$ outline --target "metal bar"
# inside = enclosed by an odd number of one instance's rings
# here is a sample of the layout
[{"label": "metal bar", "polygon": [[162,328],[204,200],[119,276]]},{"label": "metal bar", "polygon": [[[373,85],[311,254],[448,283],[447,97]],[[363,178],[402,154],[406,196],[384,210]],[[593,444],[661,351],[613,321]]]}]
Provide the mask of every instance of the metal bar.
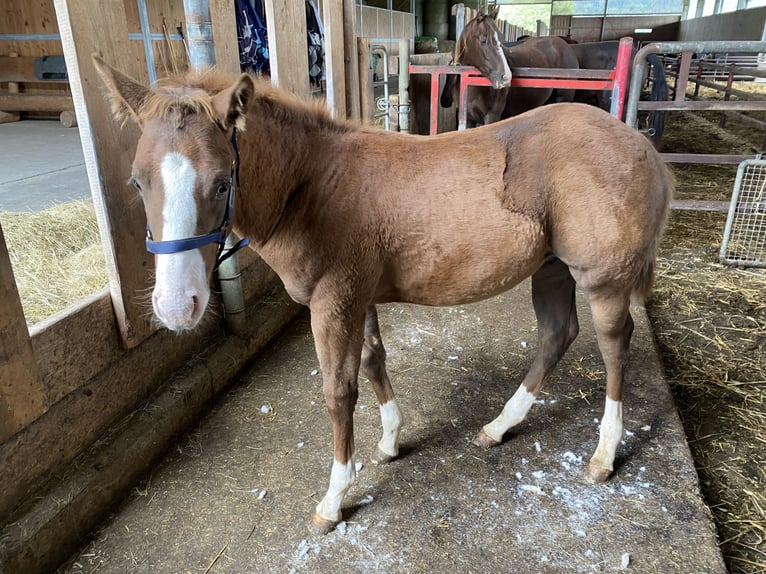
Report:
[{"label": "metal bar", "polygon": [[628,73],[630,68],[630,62],[633,48],[632,39],[626,37],[619,40],[616,67],[614,71],[615,75],[615,80],[612,87],[612,96],[610,113],[619,119],[623,118],[624,99],[623,95],[627,88]]},{"label": "metal bar", "polygon": [[738,164],[744,160],[749,159],[754,159],[755,156],[717,154],[695,154],[673,153],[662,153],[661,155],[664,161],[668,163],[712,164]]},{"label": "metal bar", "polygon": [[[372,54],[379,53],[382,55],[384,72],[383,75],[383,81],[373,82],[373,90],[376,85],[382,85],[383,87],[385,103],[384,120],[384,126],[386,131],[390,131],[389,104],[389,88],[388,84],[389,80],[388,65],[388,52],[384,45],[372,45],[371,50]],[[374,118],[380,117],[382,114],[375,114]],[[376,101],[375,108],[378,109]]]},{"label": "metal bar", "polygon": [[766,100],[749,100],[745,101],[739,100],[707,100],[703,101],[685,101],[681,102],[673,101],[641,101],[637,103],[637,109],[644,110],[680,110],[697,111],[712,110],[716,111],[723,110],[739,110],[762,111],[766,110]]},{"label": "metal bar", "polygon": [[440,75],[436,74],[431,74],[431,98],[430,121],[429,134],[434,135],[438,133],[438,109],[439,104],[438,99],[439,85]]},{"label": "metal bar", "polygon": [[150,24],[145,0],[136,0],[138,8],[141,31],[141,35],[144,46],[144,50],[150,83],[154,83],[157,79],[155,65],[154,54],[151,37]]},{"label": "metal bar", "polygon": [[637,127],[637,113],[641,87],[647,64],[646,58],[649,54],[660,53],[705,52],[713,51],[724,52],[766,52],[766,42],[762,41],[711,41],[707,42],[655,42],[646,45],[637,52],[634,58],[633,69],[625,122],[632,127]]},{"label": "metal bar", "polygon": [[410,109],[409,90],[409,73],[408,73],[410,54],[410,45],[408,39],[399,39],[399,90],[398,94],[399,100],[399,128],[401,133],[409,133],[409,113]]},{"label": "metal bar", "polygon": [[670,205],[671,209],[678,210],[698,211],[719,212],[725,212],[729,210],[730,202],[724,201],[691,200],[690,200],[673,200]]},{"label": "metal bar", "polygon": [[197,72],[214,66],[216,61],[213,38],[213,34],[209,3],[207,0],[184,0],[183,4],[185,14],[189,47],[189,56],[192,69]]}]

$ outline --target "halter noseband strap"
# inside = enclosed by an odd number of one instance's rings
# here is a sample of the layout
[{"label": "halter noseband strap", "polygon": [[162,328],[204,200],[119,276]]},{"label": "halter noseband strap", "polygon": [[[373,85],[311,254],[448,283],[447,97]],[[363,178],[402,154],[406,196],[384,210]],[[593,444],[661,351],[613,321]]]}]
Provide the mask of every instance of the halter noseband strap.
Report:
[{"label": "halter noseband strap", "polygon": [[155,254],[171,254],[200,248],[217,242],[219,246],[213,271],[217,270],[221,263],[230,257],[240,249],[249,244],[249,237],[242,238],[232,247],[223,253],[234,206],[235,189],[239,184],[239,176],[240,156],[236,136],[237,132],[236,128],[232,131],[231,143],[236,156],[232,166],[226,209],[220,226],[207,234],[179,239],[160,241],[154,241],[148,223],[147,228],[146,248],[149,252]]}]

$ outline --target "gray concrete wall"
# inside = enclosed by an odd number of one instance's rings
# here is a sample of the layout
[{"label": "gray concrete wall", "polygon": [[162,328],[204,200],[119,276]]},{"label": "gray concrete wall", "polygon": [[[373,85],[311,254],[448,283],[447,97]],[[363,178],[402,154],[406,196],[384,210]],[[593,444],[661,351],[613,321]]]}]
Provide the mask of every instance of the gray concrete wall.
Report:
[{"label": "gray concrete wall", "polygon": [[679,41],[697,41],[726,40],[757,41],[762,39],[766,17],[766,7],[762,7],[681,21],[679,31]]}]

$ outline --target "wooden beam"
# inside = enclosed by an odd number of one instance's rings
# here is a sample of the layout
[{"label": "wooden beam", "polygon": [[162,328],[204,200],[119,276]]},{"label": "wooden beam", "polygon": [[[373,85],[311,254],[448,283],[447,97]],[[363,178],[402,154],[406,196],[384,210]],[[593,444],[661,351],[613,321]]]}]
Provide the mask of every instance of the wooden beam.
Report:
[{"label": "wooden beam", "polygon": [[3,233],[0,226],[0,444],[46,411],[48,404],[41,378],[39,374],[13,272]]},{"label": "wooden beam", "polygon": [[22,93],[13,94],[5,93],[0,93],[0,110],[6,111],[41,112],[60,112],[74,109],[74,105],[72,96],[64,94]]},{"label": "wooden beam", "polygon": [[240,73],[239,51],[234,0],[218,0],[210,3],[210,8],[215,46],[216,68],[227,72]]},{"label": "wooden beam", "polygon": [[322,5],[322,14],[325,36],[325,67],[327,102],[328,106],[332,110],[334,117],[343,119],[347,117],[346,100],[346,84],[344,58],[344,34],[343,11],[343,0],[323,0]]},{"label": "wooden beam", "polygon": [[356,36],[355,25],[355,0],[343,0],[344,51],[344,56],[346,83],[346,95],[347,115],[349,119],[358,120],[361,118],[360,106],[360,95]]},{"label": "wooden beam", "polygon": [[271,78],[273,83],[302,97],[308,97],[309,91],[308,56],[305,10],[305,0],[265,0],[270,61]]},{"label": "wooden beam", "polygon": [[360,38],[357,38],[357,47],[359,74],[359,83],[360,105],[361,123],[364,125],[371,125],[373,121],[374,109],[373,73],[372,69],[370,43],[369,38]]},{"label": "wooden beam", "polygon": [[61,38],[83,143],[84,156],[105,252],[110,289],[117,321],[124,344],[132,348],[154,331],[143,300],[150,286],[149,276],[153,263],[144,246],[145,215],[126,184],[139,134],[138,127],[129,122],[119,130],[112,117],[110,107],[104,96],[102,84],[89,55],[96,50],[110,64],[131,76],[141,75],[132,56],[127,35],[127,24],[123,0],[105,0],[98,2],[84,2],[77,0],[54,0]]}]

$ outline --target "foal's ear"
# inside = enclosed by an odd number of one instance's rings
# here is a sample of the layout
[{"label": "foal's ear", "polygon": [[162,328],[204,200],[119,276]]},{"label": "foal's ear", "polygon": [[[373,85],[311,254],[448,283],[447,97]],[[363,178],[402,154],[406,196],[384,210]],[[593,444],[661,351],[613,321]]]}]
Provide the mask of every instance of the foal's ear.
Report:
[{"label": "foal's ear", "polygon": [[496,20],[499,13],[500,5],[496,5],[490,10],[489,10],[487,14],[491,19]]},{"label": "foal's ear", "polygon": [[108,95],[112,105],[112,111],[117,118],[130,117],[141,126],[139,112],[142,106],[151,94],[151,90],[119,71],[106,64],[97,54],[92,54],[92,59],[96,69],[107,87]]},{"label": "foal's ear", "polygon": [[247,111],[255,92],[255,87],[252,78],[247,74],[242,74],[233,85],[214,96],[212,100],[213,108],[220,122],[224,129],[229,129],[235,126],[239,131],[244,130]]}]

